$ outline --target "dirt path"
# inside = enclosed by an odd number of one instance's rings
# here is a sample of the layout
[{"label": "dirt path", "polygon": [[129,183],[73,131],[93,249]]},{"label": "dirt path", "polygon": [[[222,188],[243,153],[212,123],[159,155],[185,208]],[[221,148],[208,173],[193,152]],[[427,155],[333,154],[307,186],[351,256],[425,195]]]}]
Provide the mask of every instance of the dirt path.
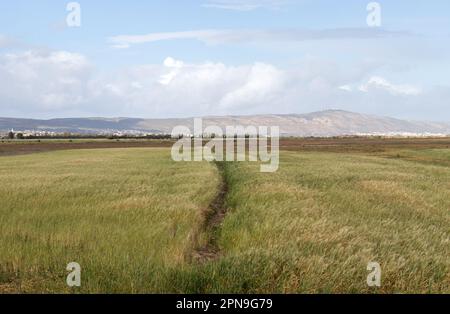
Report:
[{"label": "dirt path", "polygon": [[221,176],[222,180],[217,196],[214,199],[209,206],[203,228],[208,237],[206,245],[195,249],[192,255],[194,261],[202,263],[214,260],[220,257],[220,249],[217,242],[218,240],[218,232],[227,213],[226,198],[228,191],[228,184],[225,177],[224,171],[224,165],[220,162],[215,162]]}]

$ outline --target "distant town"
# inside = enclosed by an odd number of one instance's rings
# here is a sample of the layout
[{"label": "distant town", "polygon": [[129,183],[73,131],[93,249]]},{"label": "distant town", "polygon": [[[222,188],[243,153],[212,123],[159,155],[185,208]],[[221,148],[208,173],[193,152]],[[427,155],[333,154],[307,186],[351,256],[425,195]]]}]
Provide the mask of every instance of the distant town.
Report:
[{"label": "distant town", "polygon": [[152,133],[133,130],[110,131],[92,132],[87,132],[83,133],[77,132],[59,132],[55,131],[33,130],[16,130],[12,129],[8,132],[0,131],[0,139],[7,139],[11,140],[16,139],[20,140],[23,139],[54,139],[83,138],[108,138],[112,139],[121,138],[137,138],[160,139],[170,139],[172,135],[163,133]]},{"label": "distant town", "polygon": [[[106,130],[95,132],[63,132],[43,130],[16,130],[12,129],[9,131],[0,131],[0,140],[22,140],[45,139],[171,139],[172,135],[167,133],[157,132],[147,132],[136,130]],[[449,137],[449,134],[443,133],[437,133],[425,132],[421,133],[411,132],[361,132],[361,133],[325,136],[321,135],[299,136],[295,136],[287,134],[281,134],[280,137],[285,138],[353,138],[357,137],[368,138],[372,137],[387,138],[440,138]],[[194,134],[180,134],[178,138],[188,137],[195,138]],[[202,138],[212,138],[217,137],[213,134],[203,134]],[[244,137],[244,135],[234,135],[238,137]],[[245,135],[246,138],[250,135]]]}]

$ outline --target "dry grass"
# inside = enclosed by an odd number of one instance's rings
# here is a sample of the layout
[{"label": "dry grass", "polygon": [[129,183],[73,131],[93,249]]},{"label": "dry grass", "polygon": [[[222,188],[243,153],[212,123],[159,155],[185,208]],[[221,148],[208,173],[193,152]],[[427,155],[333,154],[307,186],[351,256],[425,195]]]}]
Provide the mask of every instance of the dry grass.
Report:
[{"label": "dry grass", "polygon": [[69,291],[65,284],[66,264],[74,260],[82,265],[82,288],[75,291],[86,292],[157,292],[166,269],[185,263],[185,253],[193,247],[203,220],[202,213],[216,193],[215,187],[219,182],[215,167],[207,163],[176,163],[171,161],[170,154],[166,149],[142,149],[81,150],[66,151],[0,158],[1,201],[0,215],[0,289],[4,292],[60,292]]},{"label": "dry grass", "polygon": [[[450,168],[445,166],[367,156],[326,153],[283,153],[279,172],[272,174],[259,173],[256,165],[247,163],[229,166],[230,193],[228,203],[232,210],[226,220],[221,233],[221,243],[231,263],[235,263],[245,281],[241,281],[240,290],[258,292],[397,292],[450,292]],[[372,289],[366,285],[366,266],[369,261],[378,261],[382,268],[382,288]],[[430,151],[417,153],[428,158],[449,159],[450,150]],[[261,260],[271,261],[264,265],[259,264]]]},{"label": "dry grass", "polygon": [[[431,159],[449,159],[450,150],[430,150],[426,151],[408,151],[411,160],[339,153],[310,153],[282,152],[279,171],[274,174],[260,173],[258,165],[253,163],[226,164],[226,174],[230,189],[227,201],[230,210],[219,235],[219,243],[222,248],[223,258],[200,269],[193,268],[173,274],[175,292],[308,293],[450,293],[450,168],[440,163],[432,164]],[[382,287],[374,288],[366,286],[367,264],[372,261],[380,262],[382,270]],[[413,158],[427,159],[426,164]]]},{"label": "dry grass", "polygon": [[[355,155],[340,148],[339,153],[323,152],[282,151],[279,171],[275,173],[260,173],[258,163],[224,163],[224,176],[229,188],[225,204],[230,208],[221,227],[214,231],[221,257],[202,264],[191,260],[192,250],[208,238],[201,231],[205,209],[214,198],[219,182],[218,170],[206,162],[173,163],[168,149],[146,149],[142,148],[66,151],[0,158],[1,199],[0,214],[0,292],[71,292],[65,285],[66,263],[77,260],[82,266],[82,286],[79,292],[180,292],[184,293],[213,292],[247,293],[251,292],[324,293],[393,293],[450,293],[450,287],[450,150],[446,149],[360,149]],[[380,262],[382,269],[382,288],[368,288],[366,264],[371,261]]]}]

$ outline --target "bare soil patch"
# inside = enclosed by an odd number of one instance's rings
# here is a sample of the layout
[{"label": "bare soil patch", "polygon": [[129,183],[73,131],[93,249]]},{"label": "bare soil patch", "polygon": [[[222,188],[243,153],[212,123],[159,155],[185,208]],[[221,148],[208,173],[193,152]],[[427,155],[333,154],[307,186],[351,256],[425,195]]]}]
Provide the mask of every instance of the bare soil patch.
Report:
[{"label": "bare soil patch", "polygon": [[223,162],[215,162],[218,168],[222,179],[218,192],[215,198],[211,203],[206,213],[203,229],[208,235],[207,244],[194,250],[192,258],[201,263],[207,262],[216,259],[220,257],[220,249],[217,242],[219,228],[224,220],[228,210],[226,203],[226,198],[228,191],[228,184],[225,178]]}]

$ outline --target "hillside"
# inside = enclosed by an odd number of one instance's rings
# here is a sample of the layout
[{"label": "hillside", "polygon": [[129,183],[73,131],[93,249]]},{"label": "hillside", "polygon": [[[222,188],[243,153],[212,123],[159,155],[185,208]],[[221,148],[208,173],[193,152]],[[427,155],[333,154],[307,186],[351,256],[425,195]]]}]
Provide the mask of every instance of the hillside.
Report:
[{"label": "hillside", "polygon": [[[220,127],[239,125],[248,126],[279,126],[282,134],[292,136],[330,136],[371,134],[376,135],[382,134],[391,135],[411,134],[422,135],[430,134],[439,135],[450,135],[450,123],[435,122],[408,121],[387,117],[383,117],[338,110],[329,110],[305,114],[278,114],[243,116],[209,116],[203,118],[204,127],[208,125],[216,125]],[[11,129],[22,130],[86,133],[129,132],[170,133],[175,126],[184,125],[193,129],[193,118],[173,119],[150,119],[128,118],[75,118],[40,120],[34,119],[0,118],[0,131],[7,131]]]}]

